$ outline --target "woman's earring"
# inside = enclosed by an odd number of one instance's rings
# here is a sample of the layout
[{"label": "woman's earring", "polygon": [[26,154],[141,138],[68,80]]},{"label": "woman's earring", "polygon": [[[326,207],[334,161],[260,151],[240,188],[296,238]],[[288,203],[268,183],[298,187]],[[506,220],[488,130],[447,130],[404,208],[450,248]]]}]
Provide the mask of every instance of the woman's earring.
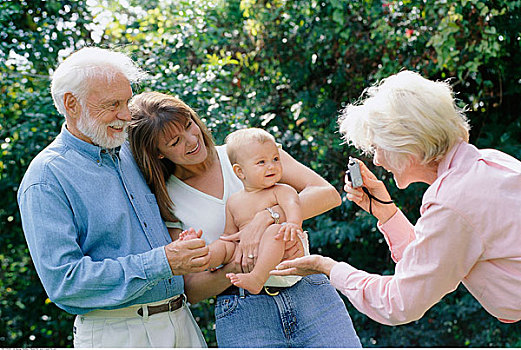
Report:
[{"label": "woman's earring", "polygon": [[161,153],[158,157],[159,159],[163,159],[164,157]]}]

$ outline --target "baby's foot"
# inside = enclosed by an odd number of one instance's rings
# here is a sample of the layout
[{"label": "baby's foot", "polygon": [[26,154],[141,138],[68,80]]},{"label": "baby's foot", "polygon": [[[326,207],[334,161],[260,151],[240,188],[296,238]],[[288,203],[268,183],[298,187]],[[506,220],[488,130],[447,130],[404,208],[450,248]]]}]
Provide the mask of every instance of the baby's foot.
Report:
[{"label": "baby's foot", "polygon": [[229,273],[225,276],[236,286],[247,290],[253,294],[259,294],[263,286],[265,281],[261,281],[256,278],[252,273],[243,273],[237,274],[233,273]]},{"label": "baby's foot", "polygon": [[179,236],[179,240],[183,241],[188,240],[195,239],[199,238],[196,233],[195,230],[191,229],[187,230],[185,230],[180,233]]}]

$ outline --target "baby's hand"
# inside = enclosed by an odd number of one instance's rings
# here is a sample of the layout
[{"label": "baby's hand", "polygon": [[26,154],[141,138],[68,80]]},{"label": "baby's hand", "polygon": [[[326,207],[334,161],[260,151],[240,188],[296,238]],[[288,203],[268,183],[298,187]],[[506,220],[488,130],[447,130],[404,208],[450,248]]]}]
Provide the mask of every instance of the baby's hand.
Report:
[{"label": "baby's hand", "polygon": [[302,235],[302,230],[300,226],[294,223],[289,222],[285,222],[281,227],[279,231],[279,235],[283,235],[283,240],[286,241],[291,241],[295,240],[298,236]]}]

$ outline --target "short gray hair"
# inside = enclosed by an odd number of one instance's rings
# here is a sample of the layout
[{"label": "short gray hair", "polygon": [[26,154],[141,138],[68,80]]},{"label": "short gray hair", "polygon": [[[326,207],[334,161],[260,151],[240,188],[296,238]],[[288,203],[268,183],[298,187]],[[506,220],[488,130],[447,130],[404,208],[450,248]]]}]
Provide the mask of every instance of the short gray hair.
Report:
[{"label": "short gray hair", "polygon": [[68,56],[57,68],[52,76],[51,87],[51,93],[56,107],[59,113],[65,116],[66,114],[63,98],[66,93],[71,93],[83,103],[87,96],[90,87],[89,84],[93,78],[105,78],[109,83],[118,74],[122,74],[128,79],[130,83],[136,83],[145,78],[147,74],[137,66],[133,60],[123,53],[96,47],[85,47]]},{"label": "short gray hair", "polygon": [[375,145],[383,150],[386,158],[393,166],[399,169],[405,165],[404,161],[411,155],[416,158],[423,164],[441,160],[450,149],[461,140],[468,142],[470,126],[462,108],[456,106],[452,90],[448,82],[444,81],[432,81],[424,78],[417,73],[409,71],[403,71],[385,79],[364,91],[361,100],[357,103],[348,105],[339,117],[340,131],[347,142],[366,153],[373,155]]}]

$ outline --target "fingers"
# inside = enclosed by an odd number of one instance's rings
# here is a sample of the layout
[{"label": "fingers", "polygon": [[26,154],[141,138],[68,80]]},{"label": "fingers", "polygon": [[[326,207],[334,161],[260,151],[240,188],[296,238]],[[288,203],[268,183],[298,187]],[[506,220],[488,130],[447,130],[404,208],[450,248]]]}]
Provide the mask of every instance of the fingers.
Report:
[{"label": "fingers", "polygon": [[223,236],[225,235],[221,236],[220,237],[221,240],[235,242],[240,240],[240,232],[237,232],[237,233],[229,235]]},{"label": "fingers", "polygon": [[313,270],[314,268],[314,263],[317,257],[320,257],[316,255],[311,255],[291,260],[283,261],[276,266],[275,269],[278,270],[283,270],[291,268],[296,268],[300,270]]},{"label": "fingers", "polygon": [[287,241],[291,240],[291,228],[287,225],[283,225],[281,229],[283,230],[283,236],[284,234],[283,240],[285,241]]},{"label": "fingers", "polygon": [[297,268],[286,268],[288,269],[283,269],[279,270],[279,269],[270,271],[269,274],[273,276],[284,276],[295,275],[299,275],[298,270]]},{"label": "fingers", "polygon": [[202,239],[198,238],[182,241],[175,241],[169,244],[177,243],[176,245],[183,248],[184,249],[196,249],[201,248],[206,246],[206,242]]},{"label": "fingers", "polygon": [[255,265],[255,256],[252,254],[247,255],[249,256],[243,256],[242,265],[243,271],[246,273],[252,272]]},{"label": "fingers", "polygon": [[302,236],[302,231],[298,225],[290,223],[289,223],[282,225],[278,232],[274,237],[276,239],[282,239],[287,242],[287,241],[291,241],[295,240],[298,236]]},{"label": "fingers", "polygon": [[178,240],[172,242],[165,246],[165,253],[171,268],[173,275],[183,275],[189,273],[202,271],[208,268],[210,259],[209,250],[204,241],[200,239],[195,238],[186,241]]},{"label": "fingers", "polygon": [[276,266],[274,270],[270,271],[270,275],[282,276],[293,275],[307,275],[306,270],[302,267],[306,265],[304,260],[303,262],[302,258],[292,260],[284,261],[280,263]]},{"label": "fingers", "polygon": [[292,241],[296,239],[298,229],[295,227],[290,227],[286,228],[284,236],[284,241]]},{"label": "fingers", "polygon": [[294,228],[293,230],[292,228],[291,239],[293,241],[295,240],[303,234],[302,230],[299,228]]},{"label": "fingers", "polygon": [[285,250],[283,258],[283,260],[289,260],[298,258],[304,256],[305,252],[304,247],[300,239],[298,240],[288,241],[285,246]]},{"label": "fingers", "polygon": [[362,176],[364,179],[375,180],[377,180],[377,178],[367,167],[365,163],[357,159],[356,161],[359,163]]},{"label": "fingers", "polygon": [[210,255],[208,254],[197,257],[194,257],[190,259],[192,268],[200,268],[200,271],[207,269],[210,259]]},{"label": "fingers", "polygon": [[285,249],[284,255],[283,258],[284,260],[293,259],[297,257],[299,250],[298,245],[296,244],[294,244],[290,247]]},{"label": "fingers", "polygon": [[364,194],[363,190],[359,189],[355,189],[351,187],[351,183],[349,182],[344,186],[344,190],[346,193],[346,198],[351,201],[357,204],[361,203],[363,199]]},{"label": "fingers", "polygon": [[257,262],[258,254],[258,245],[254,247],[253,254],[254,258],[253,262],[253,266],[255,266]]},{"label": "fingers", "polygon": [[243,272],[247,273],[252,272],[256,262],[257,255],[254,254],[255,248],[248,253],[243,255],[242,258],[242,264],[241,262]]},{"label": "fingers", "polygon": [[248,256],[254,256],[251,254],[246,255],[244,249],[239,245],[236,246],[234,261],[235,265],[240,267],[240,271],[244,273],[248,273],[252,271],[253,269],[254,263],[253,259],[248,258]]}]

